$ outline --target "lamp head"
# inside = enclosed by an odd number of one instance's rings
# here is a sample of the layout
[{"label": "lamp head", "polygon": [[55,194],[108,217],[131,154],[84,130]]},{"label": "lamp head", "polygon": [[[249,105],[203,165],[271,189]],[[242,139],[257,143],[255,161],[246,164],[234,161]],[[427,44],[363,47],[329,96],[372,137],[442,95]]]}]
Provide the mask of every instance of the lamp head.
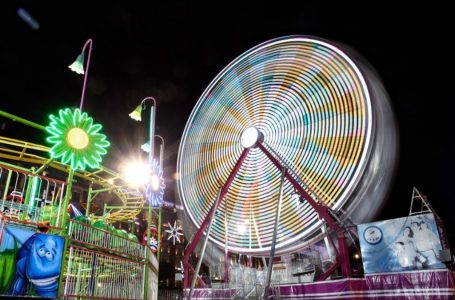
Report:
[{"label": "lamp head", "polygon": [[134,111],[129,114],[129,115],[132,119],[137,121],[141,121],[142,104],[141,104],[137,106]]},{"label": "lamp head", "polygon": [[141,145],[141,149],[145,152],[149,153],[150,151],[150,149],[151,147],[149,142],[144,143],[146,144]]},{"label": "lamp head", "polygon": [[77,58],[69,67],[70,69],[78,74],[84,74],[84,53],[80,53]]}]

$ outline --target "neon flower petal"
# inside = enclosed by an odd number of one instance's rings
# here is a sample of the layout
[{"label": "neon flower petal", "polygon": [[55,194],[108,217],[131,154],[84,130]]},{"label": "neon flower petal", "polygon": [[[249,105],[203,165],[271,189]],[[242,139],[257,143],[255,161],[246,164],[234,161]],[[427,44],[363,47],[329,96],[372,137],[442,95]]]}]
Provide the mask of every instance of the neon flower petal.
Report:
[{"label": "neon flower petal", "polygon": [[[68,108],[59,111],[58,116],[50,115],[49,117],[51,121],[46,130],[49,134],[46,141],[53,144],[50,151],[51,157],[55,159],[59,159],[62,163],[71,165],[73,169],[85,170],[87,166],[94,168],[99,167],[103,157],[107,153],[106,149],[110,144],[105,135],[99,132],[103,127],[99,124],[94,124],[93,119],[83,112],[78,109],[72,110]],[[70,136],[69,131],[78,127],[77,134],[73,132]],[[81,140],[85,141],[81,147]]]}]

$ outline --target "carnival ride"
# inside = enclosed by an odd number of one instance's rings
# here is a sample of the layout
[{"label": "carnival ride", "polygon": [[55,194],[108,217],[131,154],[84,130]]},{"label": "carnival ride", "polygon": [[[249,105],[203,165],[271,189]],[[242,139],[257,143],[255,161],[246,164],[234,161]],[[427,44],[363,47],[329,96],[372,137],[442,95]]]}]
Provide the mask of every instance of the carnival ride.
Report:
[{"label": "carnival ride", "polygon": [[[135,216],[141,211],[145,204],[144,196],[136,189],[131,187],[122,179],[120,174],[104,166],[101,166],[91,171],[82,170],[75,172],[75,177],[80,178],[93,185],[90,194],[88,204],[97,196],[103,192],[112,192],[121,201],[116,209],[109,211],[108,220],[112,222],[132,219]],[[69,171],[69,166],[56,161],[50,161],[49,157],[50,147],[2,136],[0,138],[0,158],[6,160],[1,162],[2,169],[1,173],[4,177],[8,176],[8,172],[25,172],[22,174],[34,174],[38,169],[50,168],[67,174]],[[18,117],[4,112],[0,112],[2,116],[10,117],[14,120],[18,120]],[[45,176],[38,177],[43,181],[50,180]],[[21,163],[29,167],[22,167],[13,163]],[[45,127],[37,124],[43,131]],[[61,189],[59,195],[64,195]],[[12,186],[13,191],[18,187]],[[21,189],[25,189],[22,184]],[[99,191],[95,187],[100,189]]]},{"label": "carnival ride", "polygon": [[[77,297],[90,295],[94,298],[104,298],[142,299],[144,295],[144,275],[146,271],[146,246],[140,243],[135,235],[111,226],[115,222],[132,220],[143,208],[145,203],[144,192],[127,184],[120,174],[99,164],[100,158],[93,150],[85,160],[83,154],[78,158],[72,154],[68,155],[66,147],[53,148],[25,141],[2,136],[0,140],[0,185],[1,189],[0,212],[0,263],[7,263],[13,267],[1,270],[2,284],[0,288],[0,294],[7,293],[15,272],[14,264],[17,242],[12,244],[13,239],[17,238],[12,232],[28,235],[38,232],[46,232],[66,239],[58,294],[63,297]],[[76,148],[85,143],[83,130],[92,135],[91,139],[101,129],[82,113],[78,116],[86,121],[72,128],[62,129],[51,122],[50,127],[54,128],[56,133],[64,133],[68,136],[60,144],[65,142]],[[81,197],[75,201],[80,201],[85,192],[87,196],[84,215],[79,211],[70,220],[67,211],[70,198],[77,194]],[[46,131],[46,127],[0,110],[0,115],[39,130]],[[91,207],[98,197],[103,202],[116,205],[105,214],[95,213]],[[65,109],[59,116],[69,115],[74,112]],[[30,285],[26,293],[33,293],[38,290]],[[78,117],[77,108],[69,120]],[[87,170],[80,163],[92,166],[91,171]],[[60,137],[55,134],[50,139],[54,141]],[[104,145],[100,137],[96,145]],[[103,149],[97,148],[98,153],[105,154]],[[77,136],[72,141],[69,137],[72,134]],[[71,206],[73,213],[78,208]],[[53,152],[60,152],[60,157]]]},{"label": "carnival ride", "polygon": [[[302,36],[290,36],[269,41],[252,48],[238,57],[219,73],[200,97],[186,125],[180,146],[177,167],[181,179],[178,185],[179,194],[189,218],[198,230],[186,250],[184,260],[185,288],[194,288],[196,275],[190,284],[190,271],[194,269],[189,263],[189,258],[202,237],[206,234],[201,257],[194,271],[197,275],[208,240],[225,251],[224,283],[229,282],[229,252],[257,256],[268,256],[271,263],[274,256],[298,251],[334,234],[337,238],[335,261],[318,279],[323,281],[340,268],[344,277],[352,276],[344,223],[350,221],[357,223],[371,219],[382,205],[395,167],[397,151],[397,134],[389,100],[378,78],[352,50],[342,51],[343,47],[318,38]],[[270,282],[271,264],[269,262],[268,285]]]}]

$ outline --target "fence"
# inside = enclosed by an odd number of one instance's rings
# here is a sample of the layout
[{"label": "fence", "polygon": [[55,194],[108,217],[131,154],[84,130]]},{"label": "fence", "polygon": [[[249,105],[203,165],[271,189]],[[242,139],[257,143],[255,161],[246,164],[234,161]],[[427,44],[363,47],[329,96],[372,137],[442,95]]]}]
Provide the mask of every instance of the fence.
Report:
[{"label": "fence", "polygon": [[78,298],[105,299],[109,298],[114,299],[143,299],[145,263],[102,253],[77,246],[70,246],[66,270],[64,271],[63,294],[64,299]]},{"label": "fence", "polygon": [[36,175],[29,172],[17,170],[0,165],[0,188],[2,188],[0,192],[0,209],[7,218],[36,223],[41,222],[48,222],[50,226],[61,227],[61,222],[60,217],[63,208],[61,206],[66,184],[62,181],[43,176]]},{"label": "fence", "polygon": [[[208,299],[262,299],[266,282],[267,273],[267,269],[259,270],[255,268],[242,266],[238,264],[229,268],[229,283],[224,283],[221,276],[224,272],[224,262],[210,266],[211,277],[213,281],[206,282],[210,288],[198,288],[194,290],[193,298]],[[270,285],[268,293],[269,299],[281,299],[280,290],[280,285],[287,284],[293,284],[307,282],[313,282],[322,271],[322,264],[319,251],[307,251],[291,261],[285,261],[273,264],[273,268]],[[188,289],[184,291],[185,300],[188,296]]]},{"label": "fence", "polygon": [[158,300],[170,300],[172,299],[179,300],[183,299],[183,293],[182,289],[170,288],[164,288],[160,287],[158,291]]},{"label": "fence", "polygon": [[81,243],[87,247],[91,247],[113,253],[137,259],[145,259],[145,246],[139,243],[124,237],[116,235],[108,231],[93,227],[89,225],[72,220],[70,220],[69,231],[68,236],[72,242]]},{"label": "fence", "polygon": [[[71,219],[68,228],[68,241],[63,263],[61,294],[63,299],[143,299],[144,295],[145,273],[145,246],[127,238]],[[0,165],[0,243],[7,223],[30,226],[36,230],[41,223],[46,223],[53,229],[63,229],[61,216],[67,209],[62,204],[66,189],[65,182],[47,177],[34,174],[25,170],[20,170]]]}]

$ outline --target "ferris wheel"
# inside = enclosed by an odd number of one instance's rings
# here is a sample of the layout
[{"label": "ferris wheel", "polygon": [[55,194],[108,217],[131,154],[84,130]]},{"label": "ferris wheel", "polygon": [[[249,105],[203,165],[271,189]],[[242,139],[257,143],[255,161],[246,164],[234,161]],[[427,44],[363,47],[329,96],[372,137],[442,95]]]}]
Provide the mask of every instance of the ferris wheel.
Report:
[{"label": "ferris wheel", "polygon": [[[210,84],[199,99],[186,125],[179,149],[177,170],[179,174],[178,190],[187,215],[198,229],[204,223],[225,183],[229,182],[228,188],[222,191],[222,203],[218,207],[209,237],[210,241],[231,252],[255,255],[266,255],[274,245],[278,254],[290,253],[320,240],[325,235],[324,222],[309,203],[307,197],[337,213],[341,219],[353,219],[357,222],[370,218],[381,206],[390,182],[397,155],[396,129],[388,98],[375,74],[350,52],[346,52],[334,44],[318,38],[303,36],[289,36],[268,41],[253,48],[242,54],[221,71]],[[274,220],[281,189],[282,193],[281,211],[277,231],[274,236]],[[283,167],[293,182],[282,181],[282,172],[278,165]]]}]

